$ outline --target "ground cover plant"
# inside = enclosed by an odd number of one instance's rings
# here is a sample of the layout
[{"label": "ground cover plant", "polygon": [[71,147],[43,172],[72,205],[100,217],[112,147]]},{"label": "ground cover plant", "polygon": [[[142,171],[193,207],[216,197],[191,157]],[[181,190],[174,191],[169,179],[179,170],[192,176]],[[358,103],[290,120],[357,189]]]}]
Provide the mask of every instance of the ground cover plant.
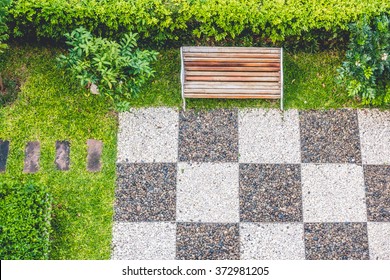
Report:
[{"label": "ground cover plant", "polygon": [[3,244],[0,248],[0,259],[48,259],[49,255],[51,226],[50,224],[51,218],[51,198],[46,187],[37,185],[28,182],[26,183],[20,183],[8,184],[0,183],[0,244]]},{"label": "ground cover plant", "polygon": [[[108,259],[110,255],[112,208],[114,198],[117,120],[115,114],[110,109],[113,105],[99,96],[85,96],[83,91],[58,67],[55,59],[60,53],[60,49],[31,46],[10,45],[5,57],[5,63],[0,66],[5,76],[19,79],[22,84],[18,97],[13,103],[0,107],[0,139],[10,140],[10,150],[5,173],[0,173],[0,181],[5,184],[12,184],[28,181],[35,185],[47,186],[52,199],[52,233],[50,237],[50,259]],[[86,142],[89,138],[103,140],[102,171],[97,173],[86,172],[87,147]],[[40,169],[36,174],[23,174],[24,149],[28,141],[39,141],[41,146]],[[54,165],[56,140],[67,140],[71,143],[69,171],[58,171]]]},{"label": "ground cover plant", "polygon": [[69,71],[79,82],[81,86],[88,89],[95,94],[103,94],[111,98],[118,109],[123,111],[129,109],[128,100],[138,94],[141,86],[147,82],[153,75],[154,71],[151,66],[151,62],[155,61],[158,53],[154,51],[143,50],[137,49],[137,34],[125,34],[122,39],[118,42],[99,37],[95,37],[88,31],[81,26],[70,33],[65,34],[67,45],[71,47],[68,55],[60,55],[58,58],[60,65]]},{"label": "ground cover plant", "polygon": [[371,22],[365,17],[356,23],[350,24],[351,34],[351,39],[349,45],[349,49],[346,54],[346,59],[338,70],[339,73],[338,80],[346,86],[349,96],[354,97],[360,97],[364,104],[383,104],[390,103],[390,58],[388,57],[390,53],[390,26],[389,17],[385,14],[375,18]]}]

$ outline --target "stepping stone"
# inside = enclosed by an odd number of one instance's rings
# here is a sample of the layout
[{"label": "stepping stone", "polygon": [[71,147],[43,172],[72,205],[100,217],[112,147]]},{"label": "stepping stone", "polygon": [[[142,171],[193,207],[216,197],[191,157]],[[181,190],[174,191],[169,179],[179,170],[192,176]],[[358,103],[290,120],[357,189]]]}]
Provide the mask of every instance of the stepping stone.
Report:
[{"label": "stepping stone", "polygon": [[37,141],[33,141],[35,142],[28,142],[28,143],[25,150],[25,154],[24,167],[23,172],[26,173],[34,173],[38,171],[39,169],[40,146],[40,143]]},{"label": "stepping stone", "polygon": [[70,145],[69,141],[56,141],[56,154],[55,163],[58,170],[60,170],[64,171],[69,170],[70,158],[69,159],[70,149]]},{"label": "stepping stone", "polygon": [[102,167],[101,160],[100,162],[102,151],[103,145],[102,141],[90,139],[88,139],[87,142],[88,149],[87,164],[87,170],[91,172],[99,172],[101,169],[101,165]]},{"label": "stepping stone", "polygon": [[8,158],[9,148],[9,141],[4,141],[0,139],[0,172],[5,172],[7,159]]}]

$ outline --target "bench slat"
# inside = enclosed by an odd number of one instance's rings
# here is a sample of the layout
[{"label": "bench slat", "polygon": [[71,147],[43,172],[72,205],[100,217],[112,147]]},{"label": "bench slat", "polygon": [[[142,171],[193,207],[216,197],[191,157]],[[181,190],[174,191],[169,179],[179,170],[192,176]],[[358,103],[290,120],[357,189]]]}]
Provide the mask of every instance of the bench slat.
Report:
[{"label": "bench slat", "polygon": [[272,94],[273,95],[264,94],[260,94],[250,95],[246,94],[244,95],[236,94],[232,95],[226,94],[201,94],[197,93],[195,94],[187,93],[186,96],[188,98],[218,98],[237,99],[257,99],[261,98],[272,99],[280,99],[280,95],[276,95]]},{"label": "bench slat", "polygon": [[280,86],[279,82],[228,82],[230,83],[222,82],[191,82],[193,81],[186,83],[184,87],[186,89],[217,89],[215,88],[222,89],[275,89],[279,89],[280,91]]},{"label": "bench slat", "polygon": [[220,72],[216,71],[215,72],[211,71],[187,71],[186,74],[188,76],[228,76],[243,77],[250,76],[265,77],[263,76],[270,77],[279,77],[281,73],[275,72],[243,72],[245,71],[237,72],[230,72],[224,71]]},{"label": "bench slat", "polygon": [[243,89],[215,88],[209,88],[205,89],[199,88],[195,88],[197,89],[184,89],[185,94],[186,93],[201,93],[205,94],[209,93],[214,94],[220,93],[221,94],[254,94],[273,94],[277,95],[281,94],[279,89],[274,90],[270,89]]},{"label": "bench slat", "polygon": [[191,58],[229,58],[233,57],[240,58],[252,58],[271,59],[280,59],[280,53],[261,54],[257,53],[237,53],[239,52],[233,53],[197,53],[193,52],[195,53],[184,53],[184,59],[187,60]]},{"label": "bench slat", "polygon": [[236,53],[234,52],[243,53],[251,53],[266,54],[270,54],[274,53],[278,54],[282,52],[280,48],[274,48],[252,47],[182,47],[183,53]]},{"label": "bench slat", "polygon": [[247,71],[254,72],[275,72],[280,71],[280,69],[276,67],[225,67],[218,67],[214,66],[210,67],[200,66],[188,66],[187,65],[186,70],[191,71],[223,71],[234,72],[232,71],[239,72]]},{"label": "bench slat", "polygon": [[252,63],[256,62],[257,63],[280,63],[280,59],[275,59],[255,58],[245,58],[229,57],[231,58],[225,57],[212,57],[202,58],[196,57],[193,57],[189,58],[185,58],[184,61],[186,64],[190,62],[208,62],[206,63],[217,62],[228,63],[234,62],[243,63],[247,62]]},{"label": "bench slat", "polygon": [[224,62],[215,62],[209,61],[211,62],[185,62],[184,64],[189,67],[193,66],[214,67],[270,67],[275,68],[275,71],[277,71],[281,68],[279,63],[263,63],[253,62],[255,63],[247,62],[232,62],[228,61]]},{"label": "bench slat", "polygon": [[279,81],[279,77],[269,76],[271,77],[240,77],[230,76],[232,77],[226,76],[228,77],[222,76],[188,76],[184,79],[187,81],[216,81],[237,82],[242,81],[263,82],[277,82]]}]

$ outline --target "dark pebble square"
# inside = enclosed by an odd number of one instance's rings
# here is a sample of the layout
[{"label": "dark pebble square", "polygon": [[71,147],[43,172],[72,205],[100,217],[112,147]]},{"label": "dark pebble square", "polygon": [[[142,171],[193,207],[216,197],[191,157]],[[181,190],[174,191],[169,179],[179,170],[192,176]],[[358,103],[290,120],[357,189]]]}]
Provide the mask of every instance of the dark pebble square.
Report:
[{"label": "dark pebble square", "polygon": [[301,148],[301,157],[303,163],[352,163],[361,164],[361,159],[360,144],[357,113],[356,110],[342,109],[340,110],[318,111],[300,111],[300,126]]},{"label": "dark pebble square", "polygon": [[304,235],[305,243],[306,259],[317,260],[365,260],[369,259],[369,254],[367,230],[367,223],[306,223],[304,226]]},{"label": "dark pebble square", "polygon": [[238,224],[222,224],[200,223],[177,223],[176,242],[176,258],[182,260],[229,260],[227,259],[238,260],[240,257],[239,230]]},{"label": "dark pebble square", "polygon": [[179,161],[208,162],[238,162],[238,110],[216,110],[196,112],[192,110],[180,113],[179,126]]},{"label": "dark pebble square", "polygon": [[301,176],[300,165],[292,164],[240,164],[240,173],[239,177],[240,193],[240,221],[245,222],[302,222],[302,199]]},{"label": "dark pebble square", "polygon": [[390,166],[372,165],[364,166],[364,176],[366,191],[366,195],[367,215],[368,221],[379,222],[390,222]]},{"label": "dark pebble square", "polygon": [[9,141],[5,141],[0,139],[0,172],[5,172],[6,168],[6,165],[9,152]]},{"label": "dark pebble square", "polygon": [[117,221],[141,222],[154,221],[175,221],[176,215],[176,179],[177,169],[176,164],[170,163],[120,163],[117,167],[117,187],[115,193],[116,198],[114,219]]}]

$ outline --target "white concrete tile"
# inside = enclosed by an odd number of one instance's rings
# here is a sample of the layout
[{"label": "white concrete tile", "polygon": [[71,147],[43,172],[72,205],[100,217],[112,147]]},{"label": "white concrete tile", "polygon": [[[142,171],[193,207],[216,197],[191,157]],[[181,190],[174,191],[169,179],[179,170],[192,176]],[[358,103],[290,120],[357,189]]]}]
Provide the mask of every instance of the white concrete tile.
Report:
[{"label": "white concrete tile", "polygon": [[368,235],[369,247],[370,259],[375,260],[379,259],[380,260],[390,260],[390,222],[369,222],[367,225]]},{"label": "white concrete tile", "polygon": [[358,117],[361,146],[362,160],[363,164],[375,164],[390,165],[390,111],[382,111],[375,109],[371,109],[369,110],[358,110]]},{"label": "white concrete tile", "polygon": [[239,168],[238,163],[199,163],[195,164],[182,163],[178,163],[177,190],[177,220],[181,222],[209,222],[230,223],[239,221]]},{"label": "white concrete tile", "polygon": [[168,222],[138,222],[134,223],[130,222],[115,222],[113,228],[113,244],[112,259],[117,260],[174,260],[176,252],[176,224]]},{"label": "white concrete tile", "polygon": [[255,259],[268,260],[282,260],[286,259],[293,260],[298,260],[305,259],[305,249],[303,231],[303,223],[241,223],[240,226],[241,252],[241,259],[251,260]]},{"label": "white concrete tile", "polygon": [[302,164],[301,170],[303,208],[303,222],[363,222],[367,221],[366,210],[365,189],[364,188],[363,167],[352,164]]},{"label": "white concrete tile", "polygon": [[299,120],[299,115],[297,110],[293,110],[281,111],[273,109],[268,110],[262,109],[239,110],[239,162],[246,163],[300,163],[300,143]]},{"label": "white concrete tile", "polygon": [[129,112],[121,113],[119,115],[118,150],[118,154],[117,158],[118,162],[124,161],[135,162],[176,162],[178,151],[178,112],[173,109],[161,107],[157,108],[133,109]]}]

